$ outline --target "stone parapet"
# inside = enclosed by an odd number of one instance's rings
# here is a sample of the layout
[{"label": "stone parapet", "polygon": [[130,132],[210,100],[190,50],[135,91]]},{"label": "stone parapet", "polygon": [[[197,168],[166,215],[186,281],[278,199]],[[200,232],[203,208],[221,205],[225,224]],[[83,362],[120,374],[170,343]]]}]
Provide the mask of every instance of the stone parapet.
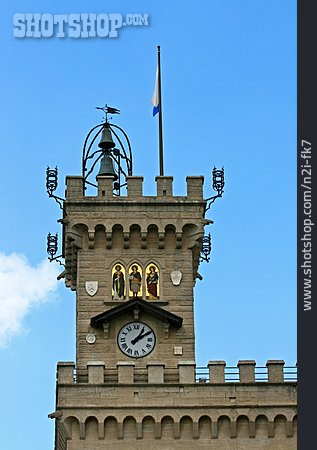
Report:
[{"label": "stone parapet", "polygon": [[[69,439],[69,449],[99,448],[88,446],[94,432],[96,442],[104,438],[100,449],[109,448],[115,443],[120,448],[136,448],[135,439],[146,439],[151,431],[153,439],[150,444],[147,440],[137,448],[183,448],[190,449],[195,448],[195,440],[200,439],[198,448],[220,450],[224,448],[233,450],[240,447],[247,450],[275,448],[279,450],[296,450],[296,385],[292,383],[277,384],[257,383],[246,385],[242,383],[216,384],[197,383],[168,385],[164,384],[134,384],[101,385],[87,384],[59,385],[57,393],[57,410],[60,415],[58,426],[64,425]],[[178,443],[183,443],[183,447],[179,447]]]},{"label": "stone parapet", "polygon": [[155,178],[157,185],[157,196],[160,197],[171,197],[173,194],[173,177],[171,176],[158,176]]},{"label": "stone parapet", "polygon": [[203,198],[203,189],[204,177],[202,176],[188,176],[186,177],[187,187],[187,197],[193,199],[198,200],[202,200]]},{"label": "stone parapet", "polygon": [[69,200],[74,200],[83,198],[83,177],[81,176],[67,176],[66,179],[66,199]]},{"label": "stone parapet", "polygon": [[97,176],[98,192],[98,196],[103,198],[106,199],[111,199],[113,196],[113,187],[114,177],[112,176]]},{"label": "stone parapet", "polygon": [[104,383],[104,375],[105,363],[102,361],[88,361],[87,365],[88,371],[88,383],[95,384],[100,384]]},{"label": "stone parapet", "polygon": [[117,363],[118,375],[118,383],[131,384],[135,383],[134,382],[134,371],[135,363],[128,361],[122,361]]},{"label": "stone parapet", "polygon": [[179,382],[182,383],[195,383],[195,369],[196,365],[194,361],[184,361],[178,363],[179,377]]},{"label": "stone parapet", "polygon": [[162,362],[152,362],[147,364],[148,378],[148,383],[160,383],[158,384],[164,383],[164,372],[165,364]]},{"label": "stone parapet", "polygon": [[240,382],[245,383],[254,383],[255,381],[255,368],[256,362],[253,360],[239,360],[238,364],[239,370],[239,378]]},{"label": "stone parapet", "polygon": [[96,195],[83,195],[83,176],[66,176],[66,200],[73,201],[97,202],[101,199],[112,201],[117,204],[123,201],[128,202],[136,199],[140,202],[148,202],[152,200],[164,201],[165,198],[167,202],[190,201],[203,201],[203,192],[204,176],[186,176],[187,191],[186,195],[178,196],[173,196],[173,176],[158,176],[155,178],[156,186],[156,196],[143,195],[143,186],[144,176],[126,176],[127,195],[123,195],[123,193],[119,196],[113,194],[113,190],[114,176],[107,176],[99,175],[96,177],[97,185],[97,191]]},{"label": "stone parapet", "polygon": [[142,197],[143,193],[143,176],[128,176],[126,177],[127,183],[127,193],[128,197],[134,198],[138,197]]},{"label": "stone parapet", "polygon": [[[239,385],[244,383],[261,385],[272,384],[281,384],[296,381],[296,372],[289,372],[287,377],[284,373],[283,368],[285,364],[283,360],[268,360],[266,365],[267,367],[267,378],[264,372],[257,376],[255,369],[255,360],[239,360],[237,367],[238,371],[225,373],[226,362],[221,360],[215,361],[209,361],[206,369],[200,367],[197,369],[194,361],[179,361],[176,368],[166,367],[165,362],[155,361],[150,361],[142,368],[136,367],[135,361],[118,361],[115,368],[107,368],[105,361],[88,361],[87,366],[87,376],[77,378],[76,384],[106,384],[106,385],[119,383],[130,384],[136,383],[143,384],[160,384],[169,385],[177,383],[184,384],[215,384]],[[75,366],[74,362],[59,362],[57,366],[57,376],[58,384],[74,384],[75,374]],[[229,366],[230,370],[236,369]],[[294,367],[289,369],[295,370],[297,368]]]},{"label": "stone parapet", "polygon": [[75,363],[73,362],[58,362],[57,365],[57,380],[58,384],[72,384],[74,383],[74,379]]},{"label": "stone parapet", "polygon": [[216,360],[218,361],[210,361],[208,362],[209,376],[209,382],[212,383],[224,383],[225,381],[225,370],[226,362],[221,360]]},{"label": "stone parapet", "polygon": [[[239,447],[248,450],[271,448],[282,450],[296,450],[297,421],[296,410],[296,383],[281,380],[281,372],[284,362],[279,360],[269,360],[267,363],[269,382],[254,382],[254,360],[241,361],[238,363],[241,382],[224,382],[225,361],[208,361],[209,382],[195,382],[195,363],[191,361],[180,361],[178,365],[178,382],[168,383],[164,378],[169,369],[165,367],[163,362],[155,361],[147,363],[142,382],[138,381],[138,371],[133,362],[120,360],[117,364],[117,381],[107,382],[106,375],[103,382],[102,372],[107,373],[103,361],[92,361],[88,363],[88,378],[86,382],[74,381],[74,362],[58,363],[58,378],[56,411],[48,416],[56,419],[58,445],[56,450],[77,450],[113,448],[127,449],[135,447],[146,450],[149,446],[154,449],[166,448],[191,449],[198,445],[199,449],[233,450]],[[67,447],[61,447],[67,442]]]},{"label": "stone parapet", "polygon": [[268,382],[273,383],[281,383],[284,381],[284,377],[283,368],[285,364],[283,360],[268,360],[266,364],[266,366],[268,370]]}]

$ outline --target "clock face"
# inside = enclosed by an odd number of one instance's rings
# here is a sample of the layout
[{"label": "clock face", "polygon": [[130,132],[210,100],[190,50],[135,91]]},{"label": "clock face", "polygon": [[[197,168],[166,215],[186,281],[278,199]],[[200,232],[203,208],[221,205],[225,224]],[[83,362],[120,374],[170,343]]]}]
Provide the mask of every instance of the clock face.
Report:
[{"label": "clock face", "polygon": [[149,355],[155,347],[156,342],[156,338],[153,330],[147,325],[141,322],[135,321],[136,322],[131,322],[123,326],[119,332],[117,338],[118,345],[121,351],[126,355],[130,357],[137,358],[143,357]]}]

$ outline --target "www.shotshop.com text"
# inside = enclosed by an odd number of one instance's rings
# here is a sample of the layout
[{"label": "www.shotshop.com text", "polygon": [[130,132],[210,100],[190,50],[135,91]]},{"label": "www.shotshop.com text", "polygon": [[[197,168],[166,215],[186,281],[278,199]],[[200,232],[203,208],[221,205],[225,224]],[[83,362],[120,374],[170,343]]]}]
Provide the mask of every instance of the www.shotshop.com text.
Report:
[{"label": "www.shotshop.com text", "polygon": [[303,305],[304,311],[311,311],[312,285],[312,231],[314,224],[312,220],[312,175],[311,152],[312,147],[310,142],[305,140],[301,140],[301,146],[300,153],[302,162],[300,166],[300,183],[301,181],[300,190],[303,199],[302,208],[302,222],[300,228],[302,230],[301,239],[301,247],[302,259],[301,268],[303,275]]}]

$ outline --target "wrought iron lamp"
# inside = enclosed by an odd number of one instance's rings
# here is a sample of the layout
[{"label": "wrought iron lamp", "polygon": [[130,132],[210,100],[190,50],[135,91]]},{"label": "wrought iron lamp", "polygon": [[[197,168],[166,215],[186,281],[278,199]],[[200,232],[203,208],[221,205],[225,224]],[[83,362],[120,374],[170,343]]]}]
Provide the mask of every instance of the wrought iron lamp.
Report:
[{"label": "wrought iron lamp", "polygon": [[[218,194],[204,200],[209,203],[206,205],[205,212],[208,211],[216,199],[222,197],[224,190],[225,181],[224,178],[224,168],[218,169],[214,166],[212,173],[212,186],[214,190]],[[200,261],[204,261],[209,262],[210,260],[210,254],[212,249],[211,238],[211,233],[204,235],[202,242],[202,247],[200,255]]]},{"label": "wrought iron lamp", "polygon": [[224,179],[224,167],[220,168],[222,169],[217,169],[214,165],[214,167],[212,171],[212,185],[213,189],[217,192],[217,195],[211,197],[206,199],[206,202],[209,202],[207,207],[205,211],[209,210],[211,206],[212,203],[218,198],[222,197],[222,195],[224,191],[225,180]]}]

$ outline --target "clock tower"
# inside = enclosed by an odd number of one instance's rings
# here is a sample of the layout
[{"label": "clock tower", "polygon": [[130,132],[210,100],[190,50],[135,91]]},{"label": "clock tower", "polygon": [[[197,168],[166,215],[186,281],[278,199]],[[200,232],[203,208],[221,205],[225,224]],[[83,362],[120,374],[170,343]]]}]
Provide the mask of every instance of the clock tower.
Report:
[{"label": "clock tower", "polygon": [[198,274],[199,259],[206,221],[204,217],[205,203],[202,196],[203,177],[187,177],[187,196],[173,196],[172,187],[173,177],[156,177],[157,196],[145,196],[142,192],[143,177],[127,176],[127,196],[113,196],[113,176],[99,174],[97,178],[98,190],[97,196],[84,196],[82,192],[82,177],[67,177],[64,228],[65,261],[65,284],[76,291],[77,322],[76,333],[76,371],[78,380],[87,380],[89,362],[102,361],[109,373],[118,370],[118,365],[133,367],[135,380],[143,374],[149,364],[160,362],[169,369],[167,377],[176,381],[179,363],[185,360],[194,363],[194,345],[193,287]]},{"label": "clock tower", "polygon": [[[67,176],[66,181],[66,198],[59,199],[63,210],[63,256],[65,260],[65,269],[59,277],[76,295],[76,362],[59,362],[57,369],[57,396],[56,411],[48,416],[56,419],[55,450],[95,450],[111,448],[126,449],[166,449],[183,448],[219,449],[226,448],[253,449],[256,436],[256,421],[262,437],[274,433],[274,421],[280,410],[268,413],[268,403],[282,405],[286,426],[283,441],[279,440],[279,450],[294,449],[294,386],[287,386],[283,379],[283,361],[268,361],[269,376],[275,390],[269,390],[269,385],[258,387],[254,377],[254,361],[239,361],[240,383],[225,383],[225,361],[209,361],[206,371],[209,376],[196,380],[193,292],[196,279],[201,277],[198,270],[201,257],[208,258],[209,242],[205,236],[204,227],[212,222],[205,218],[207,203],[203,196],[203,176],[190,176],[186,177],[187,191],[183,196],[173,196],[173,176],[156,176],[156,195],[148,196],[143,193],[143,177],[132,175],[132,156],[129,142],[124,146],[119,136],[121,129],[107,121],[97,127],[97,132],[88,134],[83,153],[83,170],[81,176]],[[236,448],[238,433],[243,431],[246,444]],[[89,177],[100,161],[100,169],[93,184]],[[222,193],[223,185],[217,189],[219,197]],[[100,137],[97,150],[92,149]],[[270,448],[258,444],[257,448]],[[251,412],[256,406],[258,413]],[[50,192],[53,198],[54,185]]]}]

